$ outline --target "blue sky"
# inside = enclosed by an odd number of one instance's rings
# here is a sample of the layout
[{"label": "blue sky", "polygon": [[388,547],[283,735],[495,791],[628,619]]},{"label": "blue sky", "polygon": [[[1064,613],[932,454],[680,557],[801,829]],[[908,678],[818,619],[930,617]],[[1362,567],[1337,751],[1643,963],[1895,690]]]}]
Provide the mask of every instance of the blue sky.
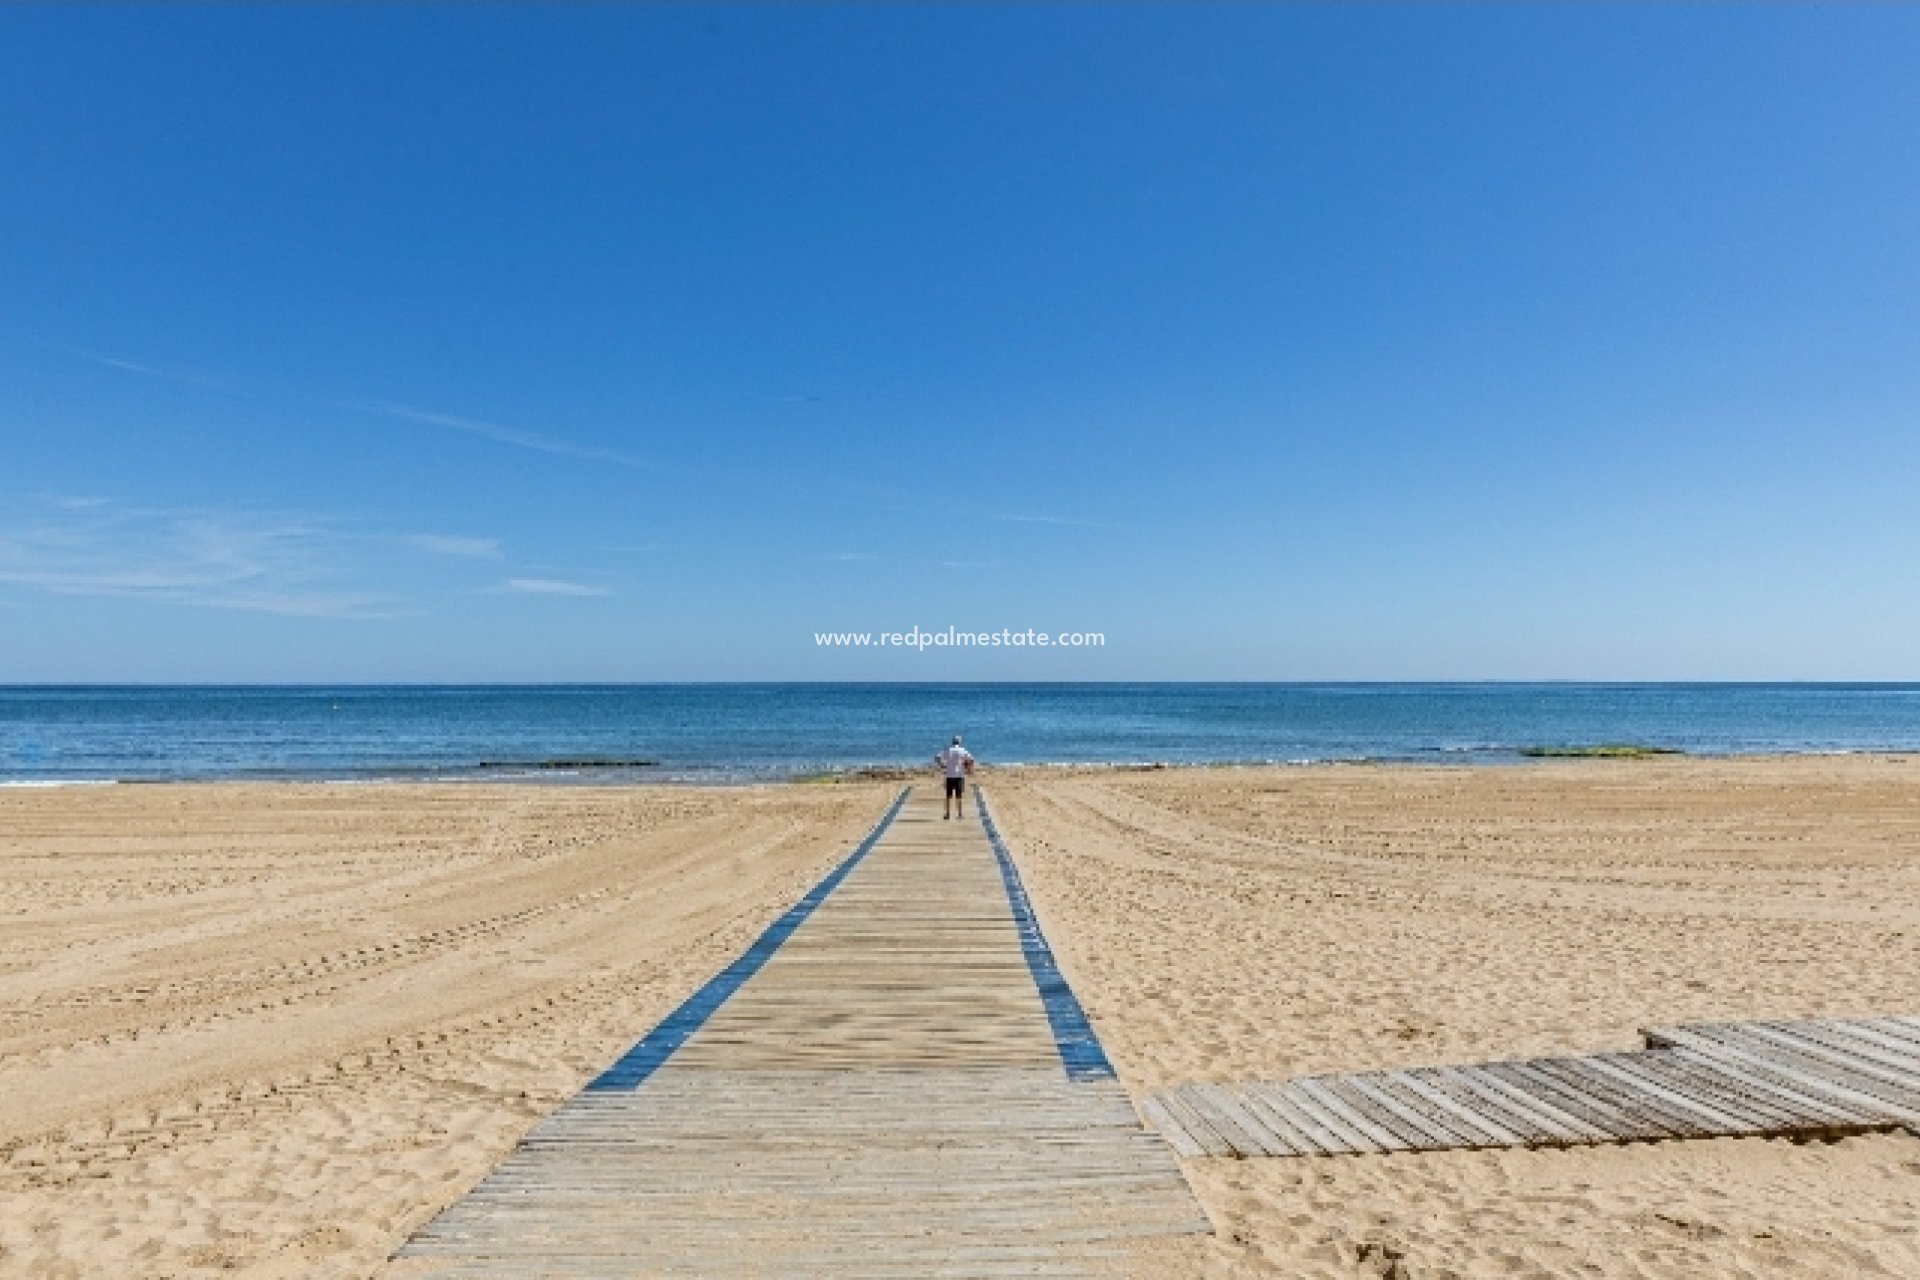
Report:
[{"label": "blue sky", "polygon": [[[857,7],[8,8],[0,12],[0,680],[1915,678],[1920,668],[1920,8],[1783,6]],[[814,631],[913,626],[1105,631],[1105,649],[927,656],[817,650]]]}]

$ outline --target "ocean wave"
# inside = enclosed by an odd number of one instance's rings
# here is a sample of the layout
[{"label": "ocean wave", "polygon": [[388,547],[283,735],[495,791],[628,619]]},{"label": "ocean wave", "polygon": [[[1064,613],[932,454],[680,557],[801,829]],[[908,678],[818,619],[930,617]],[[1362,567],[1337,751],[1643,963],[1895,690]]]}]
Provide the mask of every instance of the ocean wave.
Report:
[{"label": "ocean wave", "polygon": [[109,778],[107,779],[32,779],[0,780],[0,788],[46,789],[76,787],[110,786],[118,783],[122,780]]}]

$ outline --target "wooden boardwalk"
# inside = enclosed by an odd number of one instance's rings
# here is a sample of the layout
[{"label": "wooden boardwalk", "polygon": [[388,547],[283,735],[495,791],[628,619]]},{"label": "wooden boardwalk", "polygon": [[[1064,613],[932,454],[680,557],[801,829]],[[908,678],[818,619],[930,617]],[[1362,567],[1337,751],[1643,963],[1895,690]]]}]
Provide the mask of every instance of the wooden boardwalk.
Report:
[{"label": "wooden boardwalk", "polygon": [[1521,1146],[1559,1146],[1731,1135],[1836,1135],[1902,1127],[1920,1129],[1920,1018],[1888,1017],[1875,1019],[1694,1025],[1647,1031],[1645,1051],[1304,1078],[1275,1083],[1183,1086],[1153,1095],[1142,1102],[1142,1113],[1184,1156],[1281,1157]]},{"label": "wooden boardwalk", "polygon": [[901,800],[870,838],[738,960],[525,1139],[493,1173],[402,1247],[393,1276],[479,1277],[1116,1275],[1131,1237],[1210,1230],[1165,1143],[1143,1128],[1045,947],[1005,850],[980,818],[943,822],[936,797]]}]

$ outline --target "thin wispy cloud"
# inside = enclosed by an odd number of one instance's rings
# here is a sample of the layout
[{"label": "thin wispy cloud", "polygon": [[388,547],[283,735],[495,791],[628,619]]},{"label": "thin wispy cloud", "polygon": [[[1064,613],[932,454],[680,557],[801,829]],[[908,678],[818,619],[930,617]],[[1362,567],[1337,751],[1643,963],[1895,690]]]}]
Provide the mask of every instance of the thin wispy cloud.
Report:
[{"label": "thin wispy cloud", "polygon": [[391,603],[379,594],[341,585],[328,566],[329,537],[310,519],[270,513],[192,509],[156,510],[111,503],[78,508],[49,504],[41,514],[0,531],[0,583],[60,595],[112,597],[167,602],[222,609],[317,617],[373,616],[386,611]]},{"label": "thin wispy cloud", "polygon": [[[610,465],[637,471],[778,492],[788,501],[881,511],[918,512],[933,510],[1005,523],[1095,529],[1130,528],[1122,523],[1036,513],[968,511],[963,505],[940,497],[842,477],[762,474],[688,466],[576,440],[558,434],[386,400],[310,398],[294,394],[287,398],[454,433],[500,445],[572,460]],[[111,356],[81,348],[45,343],[49,347],[108,368],[231,394],[251,396],[259,394],[235,382],[195,372]],[[777,398],[780,403],[808,404],[820,401],[819,395],[797,394]]]},{"label": "thin wispy cloud", "polygon": [[501,541],[496,538],[435,534],[416,534],[406,536],[404,540],[407,544],[420,550],[440,555],[463,557],[492,558],[501,555]]},{"label": "thin wispy cloud", "polygon": [[1123,528],[1128,526],[1119,523],[1043,514],[1003,513],[991,515],[993,520],[1007,523],[1109,529]]},{"label": "thin wispy cloud", "polygon": [[493,442],[567,458],[608,463],[634,469],[656,469],[656,464],[631,454],[577,443],[560,437],[491,422],[385,402],[339,402],[339,407],[392,419],[454,431]]},{"label": "thin wispy cloud", "polygon": [[869,562],[879,560],[878,556],[872,553],[860,552],[843,552],[830,555],[828,559],[835,562]]},{"label": "thin wispy cloud", "polygon": [[314,618],[372,618],[397,616],[412,611],[405,594],[389,585],[397,568],[393,548],[414,553],[421,567],[440,557],[490,557],[500,554],[498,539],[463,535],[370,532],[348,521],[254,508],[154,508],[108,499],[51,496],[0,517],[0,586],[55,595],[118,598],[206,608]]},{"label": "thin wispy cloud", "polygon": [[[643,469],[654,466],[648,460],[623,452],[585,445],[560,437],[501,424],[389,402],[344,400],[331,402],[334,407],[457,432],[503,444],[559,456]],[[45,343],[54,350],[111,369],[234,395],[253,395],[249,389],[233,381],[194,371],[127,359],[62,344]]]},{"label": "thin wispy cloud", "polygon": [[608,589],[569,580],[546,578],[509,578],[498,589],[507,593],[579,598],[607,596],[612,593]]},{"label": "thin wispy cloud", "polygon": [[50,347],[63,353],[105,367],[142,376],[235,395],[250,394],[244,387],[225,379],[197,371],[129,360],[81,348],[49,343]]}]

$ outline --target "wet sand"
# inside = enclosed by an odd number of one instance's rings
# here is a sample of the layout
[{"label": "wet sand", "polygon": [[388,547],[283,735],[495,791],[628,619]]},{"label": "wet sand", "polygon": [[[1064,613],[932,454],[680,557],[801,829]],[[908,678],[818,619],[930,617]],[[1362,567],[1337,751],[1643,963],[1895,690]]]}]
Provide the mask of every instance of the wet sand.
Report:
[{"label": "wet sand", "polygon": [[[488,1170],[524,1131],[722,965],[864,833],[894,788],[865,782],[737,789],[412,786],[198,785],[0,792],[0,1277],[378,1275],[389,1249]],[[1484,769],[1341,767],[1256,770],[1036,771],[986,779],[1045,929],[1129,1088],[1634,1046],[1640,1025],[1698,1019],[1920,1012],[1920,759],[1582,761]],[[1747,1139],[1573,1150],[1184,1164],[1219,1233],[1142,1246],[1141,1276],[1920,1276],[1920,1140],[1890,1134],[1818,1143]]]}]

